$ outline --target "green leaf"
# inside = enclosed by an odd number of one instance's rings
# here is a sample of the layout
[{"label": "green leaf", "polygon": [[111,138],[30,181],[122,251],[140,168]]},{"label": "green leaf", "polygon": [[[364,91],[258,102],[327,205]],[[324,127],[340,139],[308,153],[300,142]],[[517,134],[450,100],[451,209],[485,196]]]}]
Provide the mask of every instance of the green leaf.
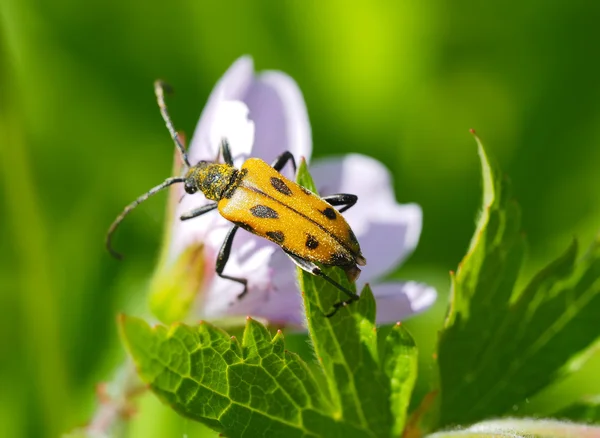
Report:
[{"label": "green leaf", "polygon": [[563,419],[585,423],[591,423],[600,424],[600,396],[593,397],[588,397],[560,411],[553,415],[555,418]]},{"label": "green leaf", "polygon": [[285,350],[281,333],[273,337],[260,323],[248,318],[242,342],[208,323],[193,327],[177,323],[168,328],[161,326],[151,327],[141,319],[122,316],[120,322],[122,337],[137,366],[140,376],[162,400],[183,416],[203,423],[228,437],[255,436],[316,437],[320,436],[343,437],[364,437],[368,435],[347,424],[343,424],[334,417],[331,404],[307,367],[296,355]]},{"label": "green leaf", "polygon": [[[366,285],[360,296],[360,300],[342,308],[333,317],[326,317],[333,305],[348,298],[343,292],[324,280],[299,269],[298,273],[305,307],[310,337],[318,359],[323,368],[333,400],[333,408],[336,416],[373,436],[396,436],[401,433],[405,422],[407,406],[416,377],[416,347],[410,335],[400,326],[395,327],[387,339],[385,356],[381,359],[378,354],[377,331],[375,324],[376,304],[370,288]],[[342,270],[338,268],[323,268],[324,272],[347,289],[354,291],[356,286],[349,282]],[[316,193],[314,184],[306,168],[306,164],[302,161],[298,173],[298,183]]]},{"label": "green leaf", "polygon": [[399,322],[393,328],[386,339],[385,345],[386,351],[384,357],[384,362],[383,366],[387,376],[390,380],[391,390],[390,399],[391,409],[394,420],[392,431],[392,436],[401,436],[406,422],[406,417],[413,388],[416,381],[418,360],[417,347],[412,337]]},{"label": "green leaf", "polygon": [[452,300],[448,316],[439,340],[439,360],[441,388],[440,420],[442,426],[454,424],[469,424],[488,417],[512,413],[511,409],[549,384],[558,377],[568,372],[564,365],[596,340],[599,334],[595,322],[600,311],[600,256],[599,245],[595,245],[585,257],[577,261],[577,246],[574,242],[565,253],[546,267],[521,291],[516,291],[515,286],[524,253],[524,238],[520,231],[520,214],[518,206],[510,198],[508,184],[496,167],[490,164],[483,147],[477,138],[482,166],[484,186],[484,205],[471,245],[456,274],[452,276]]}]

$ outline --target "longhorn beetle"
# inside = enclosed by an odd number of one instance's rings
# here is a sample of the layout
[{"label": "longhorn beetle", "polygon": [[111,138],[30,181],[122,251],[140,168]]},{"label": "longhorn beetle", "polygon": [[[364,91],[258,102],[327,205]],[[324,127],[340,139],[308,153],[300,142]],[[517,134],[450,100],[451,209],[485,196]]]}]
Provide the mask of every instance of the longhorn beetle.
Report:
[{"label": "longhorn beetle", "polygon": [[[129,204],[110,226],[106,239],[106,247],[115,258],[121,258],[120,254],[112,249],[111,238],[117,227],[129,212],[154,194],[174,184],[183,183],[185,191],[189,196],[201,190],[206,198],[214,202],[181,215],[180,220],[189,220],[217,209],[223,217],[234,224],[228,233],[217,257],[216,272],[220,277],[240,283],[244,288],[238,298],[242,298],[247,292],[247,279],[232,276],[223,273],[229,257],[236,232],[240,228],[278,244],[298,267],[329,282],[348,296],[348,300],[333,304],[335,309],[325,316],[332,316],[339,309],[360,297],[343,286],[322,271],[318,264],[343,268],[350,281],[355,281],[360,273],[359,265],[364,266],[366,262],[354,233],[340,213],[352,207],[357,201],[357,196],[349,194],[338,194],[320,197],[278,173],[289,161],[296,172],[296,165],[293,155],[287,150],[270,165],[257,158],[248,158],[239,170],[234,167],[231,152],[226,139],[222,141],[220,150],[224,163],[202,161],[192,166],[168,113],[164,98],[168,86],[160,80],[154,83],[156,97],[162,116],[187,168],[185,176],[169,178]],[[338,212],[332,206],[341,206]]]}]

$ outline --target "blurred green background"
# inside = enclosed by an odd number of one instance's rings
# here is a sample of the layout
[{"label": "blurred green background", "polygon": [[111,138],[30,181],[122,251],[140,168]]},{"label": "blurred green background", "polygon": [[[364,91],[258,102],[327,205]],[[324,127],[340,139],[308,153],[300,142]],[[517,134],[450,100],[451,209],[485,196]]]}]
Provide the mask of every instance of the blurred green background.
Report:
[{"label": "blurred green background", "polygon": [[[160,76],[178,90],[169,105],[177,127],[191,134],[211,87],[238,56],[251,53],[258,69],[280,69],[294,77],[304,93],[312,125],[315,156],[353,152],[367,153],[385,162],[393,172],[398,200],[422,204],[425,224],[419,248],[397,276],[425,281],[437,286],[441,297],[433,310],[408,322],[422,350],[420,395],[432,386],[425,380],[434,375],[431,356],[447,303],[448,271],[455,268],[470,241],[480,197],[480,178],[475,143],[467,130],[475,128],[513,182],[514,193],[523,208],[523,227],[531,246],[524,277],[563,250],[575,235],[586,245],[600,226],[600,30],[600,4],[586,0],[478,2],[460,0],[431,2],[294,2],[290,1],[220,2],[187,1],[163,2],[0,0],[0,377],[0,437],[51,437],[89,420],[95,406],[94,384],[107,378],[123,358],[114,320],[118,311],[145,312],[145,291],[160,247],[165,197],[149,202],[125,223],[117,245],[127,249],[127,260],[119,264],[108,256],[103,246],[105,229],[125,204],[170,174],[173,149],[156,106],[151,82]],[[203,436],[195,425],[177,417],[152,397],[145,397],[131,427],[131,436],[154,437]],[[544,412],[583,393],[600,390],[597,356],[575,377],[531,401],[524,413]]]}]

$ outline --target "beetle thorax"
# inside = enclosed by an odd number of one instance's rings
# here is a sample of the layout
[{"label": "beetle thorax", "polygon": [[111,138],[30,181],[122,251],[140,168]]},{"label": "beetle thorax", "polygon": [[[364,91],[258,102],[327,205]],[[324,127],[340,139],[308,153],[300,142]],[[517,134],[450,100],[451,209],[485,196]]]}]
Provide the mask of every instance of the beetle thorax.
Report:
[{"label": "beetle thorax", "polygon": [[207,162],[201,162],[189,169],[186,175],[184,184],[185,190],[189,195],[199,191],[203,192],[207,199],[218,201],[223,197],[223,194],[233,180],[238,171],[234,167],[227,164],[222,164]]}]

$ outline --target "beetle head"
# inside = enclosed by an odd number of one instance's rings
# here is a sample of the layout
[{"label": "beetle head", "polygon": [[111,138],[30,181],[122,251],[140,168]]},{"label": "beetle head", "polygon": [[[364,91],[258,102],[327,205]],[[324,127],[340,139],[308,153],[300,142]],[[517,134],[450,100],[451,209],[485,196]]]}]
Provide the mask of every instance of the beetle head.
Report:
[{"label": "beetle head", "polygon": [[187,194],[193,194],[201,190],[207,198],[214,201],[219,201],[223,193],[228,186],[237,169],[229,165],[204,161],[200,161],[199,163],[189,169],[185,177],[184,188]]}]

